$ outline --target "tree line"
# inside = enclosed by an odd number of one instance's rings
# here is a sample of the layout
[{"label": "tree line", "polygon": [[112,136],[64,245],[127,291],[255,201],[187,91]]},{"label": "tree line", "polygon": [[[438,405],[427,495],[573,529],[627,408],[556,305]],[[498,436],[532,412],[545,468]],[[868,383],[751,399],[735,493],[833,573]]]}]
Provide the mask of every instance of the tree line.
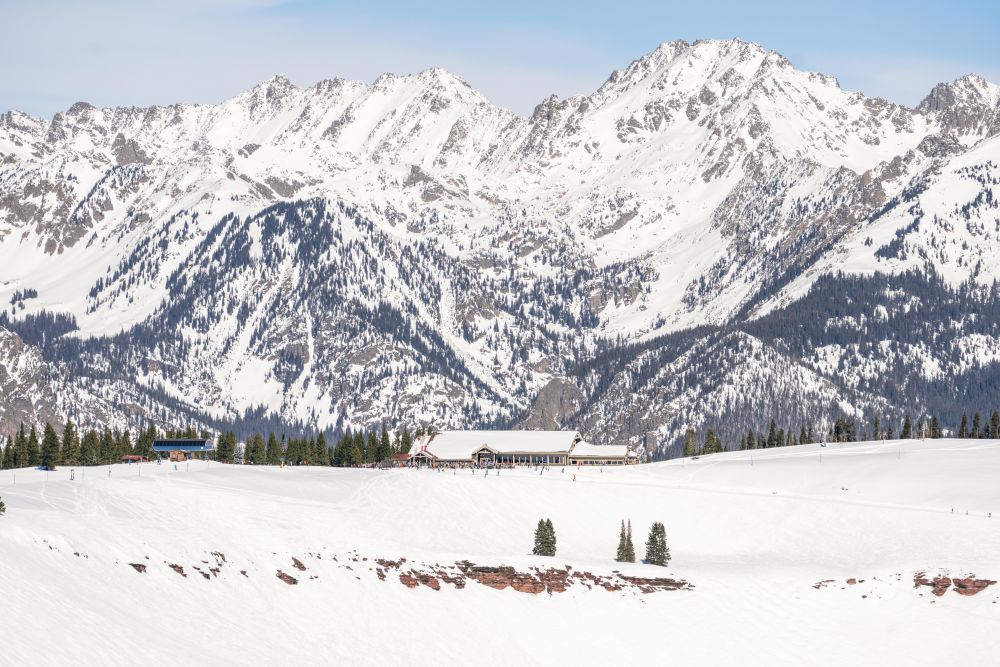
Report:
[{"label": "tree line", "polygon": [[[31,467],[53,469],[59,465],[98,465],[116,462],[126,455],[152,456],[152,443],[159,436],[154,425],[138,432],[134,438],[128,429],[123,430],[106,428],[102,430],[91,429],[81,434],[72,420],[67,420],[60,435],[49,422],[44,425],[41,436],[33,423],[27,431],[23,421],[14,436],[6,439],[6,443],[0,443],[0,468],[5,469]],[[181,433],[167,432],[172,437]]]},{"label": "tree line", "polygon": [[[869,430],[856,419],[843,416],[838,417],[828,428],[825,442],[851,442],[868,440],[918,439],[923,438],[937,439],[949,437],[980,439],[1000,439],[1000,411],[994,410],[988,419],[983,417],[985,413],[975,412],[970,420],[968,413],[963,413],[957,433],[944,430],[940,417],[931,416],[913,420],[909,414],[905,415],[899,427],[898,436],[891,423],[885,423],[878,416],[874,417]],[[757,432],[751,429],[741,435],[736,448],[741,451],[815,443],[817,439],[812,425],[802,426],[797,429],[779,427],[776,419],[771,419],[767,433]],[[689,457],[732,450],[720,440],[713,428],[707,429],[703,438],[699,439],[696,429],[688,428],[684,435],[683,456]]]},{"label": "tree line", "polygon": [[[49,423],[45,424],[40,435],[36,425],[25,426],[22,421],[15,435],[0,443],[0,469],[39,467],[52,470],[59,466],[105,465],[120,461],[126,455],[153,458],[152,442],[161,438],[213,438],[212,433],[190,427],[160,431],[153,425],[133,434],[127,429],[90,429],[81,433],[71,419],[67,420],[61,434]],[[414,440],[425,434],[425,428],[419,428],[413,434],[407,425],[391,432],[383,426],[380,430],[347,430],[331,449],[324,433],[298,437],[277,436],[272,430],[266,439],[257,431],[246,440],[242,453],[238,451],[238,440],[235,431],[218,433],[215,450],[195,456],[229,463],[240,462],[261,465],[312,465],[349,467],[380,464],[398,453],[408,453]]]}]

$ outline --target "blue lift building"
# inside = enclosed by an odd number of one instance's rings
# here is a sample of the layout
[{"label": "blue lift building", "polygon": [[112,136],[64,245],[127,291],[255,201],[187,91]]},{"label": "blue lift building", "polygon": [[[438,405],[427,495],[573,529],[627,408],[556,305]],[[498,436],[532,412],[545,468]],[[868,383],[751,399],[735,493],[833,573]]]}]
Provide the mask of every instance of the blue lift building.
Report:
[{"label": "blue lift building", "polygon": [[210,439],[200,438],[170,438],[168,439],[157,439],[152,444],[153,451],[159,453],[168,453],[170,461],[185,461],[191,458],[192,453],[205,452],[215,450],[214,441]]}]

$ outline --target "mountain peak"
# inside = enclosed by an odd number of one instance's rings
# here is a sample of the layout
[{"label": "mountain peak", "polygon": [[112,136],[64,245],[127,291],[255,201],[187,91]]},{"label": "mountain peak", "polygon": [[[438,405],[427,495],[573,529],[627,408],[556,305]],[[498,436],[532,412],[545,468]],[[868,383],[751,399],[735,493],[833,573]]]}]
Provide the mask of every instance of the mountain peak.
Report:
[{"label": "mountain peak", "polygon": [[989,81],[981,75],[974,73],[969,73],[950,82],[945,82],[937,84],[917,107],[917,110],[923,113],[944,111],[959,105],[996,109],[1000,103],[1000,86]]}]

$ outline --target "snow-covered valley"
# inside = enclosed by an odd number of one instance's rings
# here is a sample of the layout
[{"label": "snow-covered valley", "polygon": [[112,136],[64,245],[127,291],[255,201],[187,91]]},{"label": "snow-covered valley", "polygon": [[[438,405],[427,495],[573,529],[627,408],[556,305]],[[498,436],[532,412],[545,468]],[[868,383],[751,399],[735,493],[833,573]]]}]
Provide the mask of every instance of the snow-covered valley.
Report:
[{"label": "snow-covered valley", "polygon": [[[381,470],[237,466],[214,463],[97,467],[71,469],[0,471],[0,493],[8,508],[0,520],[0,588],[4,601],[2,662],[13,664],[379,664],[529,664],[595,664],[661,660],[690,664],[832,665],[837,664],[995,664],[1000,642],[995,632],[1000,606],[1000,543],[1000,441],[942,439],[813,445],[721,454],[625,468],[479,471]],[[644,593],[630,586],[610,591],[578,581],[560,593],[495,589],[467,576],[460,587],[443,579],[407,586],[400,575],[426,575],[464,561],[479,566],[509,566],[521,573],[556,568],[606,577],[668,578],[689,583],[691,588]],[[666,568],[613,561],[620,521],[630,519],[640,560],[646,531],[653,521],[664,522],[672,558]],[[531,556],[532,530],[541,517],[551,517],[559,543],[555,558]],[[930,586],[941,575],[960,581]]]}]

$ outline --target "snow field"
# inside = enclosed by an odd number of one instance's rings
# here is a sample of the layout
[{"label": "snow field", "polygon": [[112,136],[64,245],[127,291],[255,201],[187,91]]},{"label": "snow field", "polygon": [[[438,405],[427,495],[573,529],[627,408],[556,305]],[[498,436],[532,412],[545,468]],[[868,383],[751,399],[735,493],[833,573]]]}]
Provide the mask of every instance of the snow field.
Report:
[{"label": "snow field", "polygon": [[[321,664],[603,664],[650,660],[697,664],[995,664],[998,585],[969,598],[950,591],[940,598],[912,585],[916,571],[999,579],[1000,517],[988,518],[999,506],[1000,441],[939,440],[800,447],[733,453],[626,468],[503,471],[498,475],[407,470],[246,467],[216,464],[116,466],[88,469],[70,482],[69,471],[0,471],[0,492],[9,510],[0,520],[0,627],[4,628],[0,664]],[[446,565],[465,559],[480,565],[547,566],[685,579],[695,589],[647,594],[571,588],[565,593],[532,595],[469,583],[462,589],[405,588],[391,571],[383,582],[370,569],[373,558]],[[651,522],[664,521],[673,558],[667,568],[613,563],[619,521],[630,517],[639,557]],[[547,515],[555,523],[559,555],[551,559],[529,556],[534,524]],[[278,569],[299,579],[290,587],[275,577]],[[206,580],[193,568],[220,568]],[[180,577],[167,563],[182,565],[188,577]],[[142,575],[128,563],[148,565]]]}]

